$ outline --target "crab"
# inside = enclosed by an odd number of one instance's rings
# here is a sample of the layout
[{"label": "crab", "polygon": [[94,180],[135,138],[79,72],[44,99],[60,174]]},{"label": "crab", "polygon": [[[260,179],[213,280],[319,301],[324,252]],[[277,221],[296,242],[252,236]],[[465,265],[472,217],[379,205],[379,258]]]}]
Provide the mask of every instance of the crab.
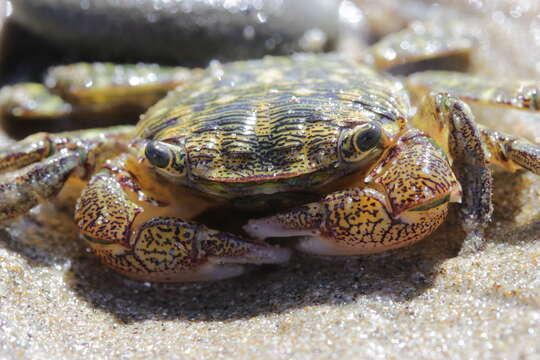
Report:
[{"label": "crab", "polygon": [[[84,184],[75,208],[75,221],[83,238],[106,266],[137,280],[164,282],[215,280],[241,275],[253,264],[286,263],[294,249],[311,254],[335,256],[377,253],[410,245],[428,236],[444,221],[451,203],[459,203],[462,225],[469,239],[479,239],[492,214],[492,178],[490,165],[498,165],[510,171],[524,169],[540,174],[540,145],[477,125],[468,102],[538,111],[540,107],[538,86],[523,82],[500,83],[461,73],[438,71],[417,72],[401,80],[382,71],[396,64],[451,54],[468,54],[475,42],[460,32],[430,29],[416,24],[373,45],[361,60],[337,54],[301,54],[213,65],[203,71],[199,70],[150,108],[136,125],[32,135],[0,152],[0,220],[9,219],[24,213],[45,199],[53,198],[67,185]],[[267,239],[292,238],[288,248]],[[411,97],[417,100],[417,110],[411,106]]]}]

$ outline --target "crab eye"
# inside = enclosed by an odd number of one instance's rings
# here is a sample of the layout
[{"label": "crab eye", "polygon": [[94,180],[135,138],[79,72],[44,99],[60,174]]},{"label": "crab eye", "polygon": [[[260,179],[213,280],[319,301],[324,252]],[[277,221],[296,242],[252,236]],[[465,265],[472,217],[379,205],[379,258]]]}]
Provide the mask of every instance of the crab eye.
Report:
[{"label": "crab eye", "polygon": [[145,150],[145,156],[151,164],[159,168],[163,168],[167,167],[170,163],[171,159],[171,152],[167,147],[163,145],[158,142],[151,141],[146,144]]},{"label": "crab eye", "polygon": [[368,124],[364,124],[345,132],[340,143],[340,147],[342,159],[348,162],[357,162],[366,158],[366,156],[372,156],[374,153],[374,149],[383,143],[383,131],[379,125],[375,123],[370,123]]},{"label": "crab eye", "polygon": [[381,137],[381,129],[378,125],[372,124],[365,130],[361,131],[356,134],[354,139],[356,147],[361,151],[367,151],[371,149],[378,144]]}]

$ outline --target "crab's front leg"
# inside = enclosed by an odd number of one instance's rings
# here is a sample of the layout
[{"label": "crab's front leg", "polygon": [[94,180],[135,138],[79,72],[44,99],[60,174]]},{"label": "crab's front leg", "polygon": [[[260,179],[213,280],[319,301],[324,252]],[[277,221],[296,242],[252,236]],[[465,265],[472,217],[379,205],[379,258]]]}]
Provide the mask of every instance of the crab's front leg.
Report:
[{"label": "crab's front leg", "polygon": [[452,171],[445,154],[426,135],[412,130],[400,140],[396,146],[389,150],[382,162],[368,174],[365,179],[358,179],[354,187],[332,193],[322,198],[319,202],[311,203],[289,211],[265,218],[252,220],[245,226],[245,231],[258,238],[289,236],[302,236],[297,249],[306,252],[324,255],[349,255],[374,253],[405,246],[421,239],[433,232],[445,219],[449,202],[461,200],[461,188]]},{"label": "crab's front leg", "polygon": [[289,260],[290,250],[260,242],[256,242],[228,233],[212,229],[189,219],[199,214],[211,205],[208,200],[201,199],[187,191],[177,187],[167,190],[166,186],[156,187],[155,178],[137,167],[137,163],[125,157],[110,163],[92,178],[82,193],[77,204],[75,219],[85,240],[106,265],[125,275],[139,280],[165,282],[216,280],[237,276],[246,271],[246,264],[280,263]]}]

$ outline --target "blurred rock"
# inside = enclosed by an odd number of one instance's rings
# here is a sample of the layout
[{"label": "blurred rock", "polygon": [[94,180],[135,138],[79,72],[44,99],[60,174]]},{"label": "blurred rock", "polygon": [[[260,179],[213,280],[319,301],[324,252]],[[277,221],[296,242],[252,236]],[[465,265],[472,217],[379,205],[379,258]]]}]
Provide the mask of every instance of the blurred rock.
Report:
[{"label": "blurred rock", "polygon": [[196,65],[206,65],[210,59],[228,60],[260,57],[266,54],[287,54],[293,51],[311,50],[320,51],[332,48],[337,39],[339,28],[339,1],[333,0],[233,0],[137,0],[119,1],[97,0],[15,0],[13,4],[13,20],[40,37],[59,46],[68,53],[79,54],[89,58],[117,61],[139,61]]}]

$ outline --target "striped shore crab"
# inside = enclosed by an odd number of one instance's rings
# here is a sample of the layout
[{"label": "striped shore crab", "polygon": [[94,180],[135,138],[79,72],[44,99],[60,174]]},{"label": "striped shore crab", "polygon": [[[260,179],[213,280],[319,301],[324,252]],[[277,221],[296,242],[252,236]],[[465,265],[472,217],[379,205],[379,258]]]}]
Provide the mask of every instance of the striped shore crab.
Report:
[{"label": "striped shore crab", "polygon": [[[43,200],[54,196],[68,183],[85,183],[74,212],[82,237],[105,264],[123,274],[139,280],[169,282],[225,279],[245,272],[246,264],[279,263],[287,261],[291,250],[264,241],[270,237],[295,237],[296,250],[321,255],[354,255],[380,252],[408,245],[429,235],[444,221],[450,202],[460,202],[462,221],[469,238],[480,238],[492,212],[490,163],[512,170],[523,168],[540,174],[540,147],[518,138],[490,130],[477,124],[467,102],[509,106],[526,110],[539,111],[538,87],[525,83],[497,83],[458,73],[430,71],[413,74],[402,81],[379,71],[393,64],[471,50],[471,40],[466,38],[433,42],[433,32],[411,30],[389,36],[373,46],[363,62],[334,54],[322,55],[300,54],[289,57],[274,57],[212,66],[197,73],[148,110],[137,125],[52,134],[44,133],[33,135],[0,152],[0,170],[5,174],[0,183],[0,219],[7,219],[22,214]],[[209,225],[207,213],[226,219],[241,217],[243,231],[226,231]],[[420,99],[416,113],[410,105],[410,96]],[[406,49],[400,45],[406,39],[412,45]]]}]

